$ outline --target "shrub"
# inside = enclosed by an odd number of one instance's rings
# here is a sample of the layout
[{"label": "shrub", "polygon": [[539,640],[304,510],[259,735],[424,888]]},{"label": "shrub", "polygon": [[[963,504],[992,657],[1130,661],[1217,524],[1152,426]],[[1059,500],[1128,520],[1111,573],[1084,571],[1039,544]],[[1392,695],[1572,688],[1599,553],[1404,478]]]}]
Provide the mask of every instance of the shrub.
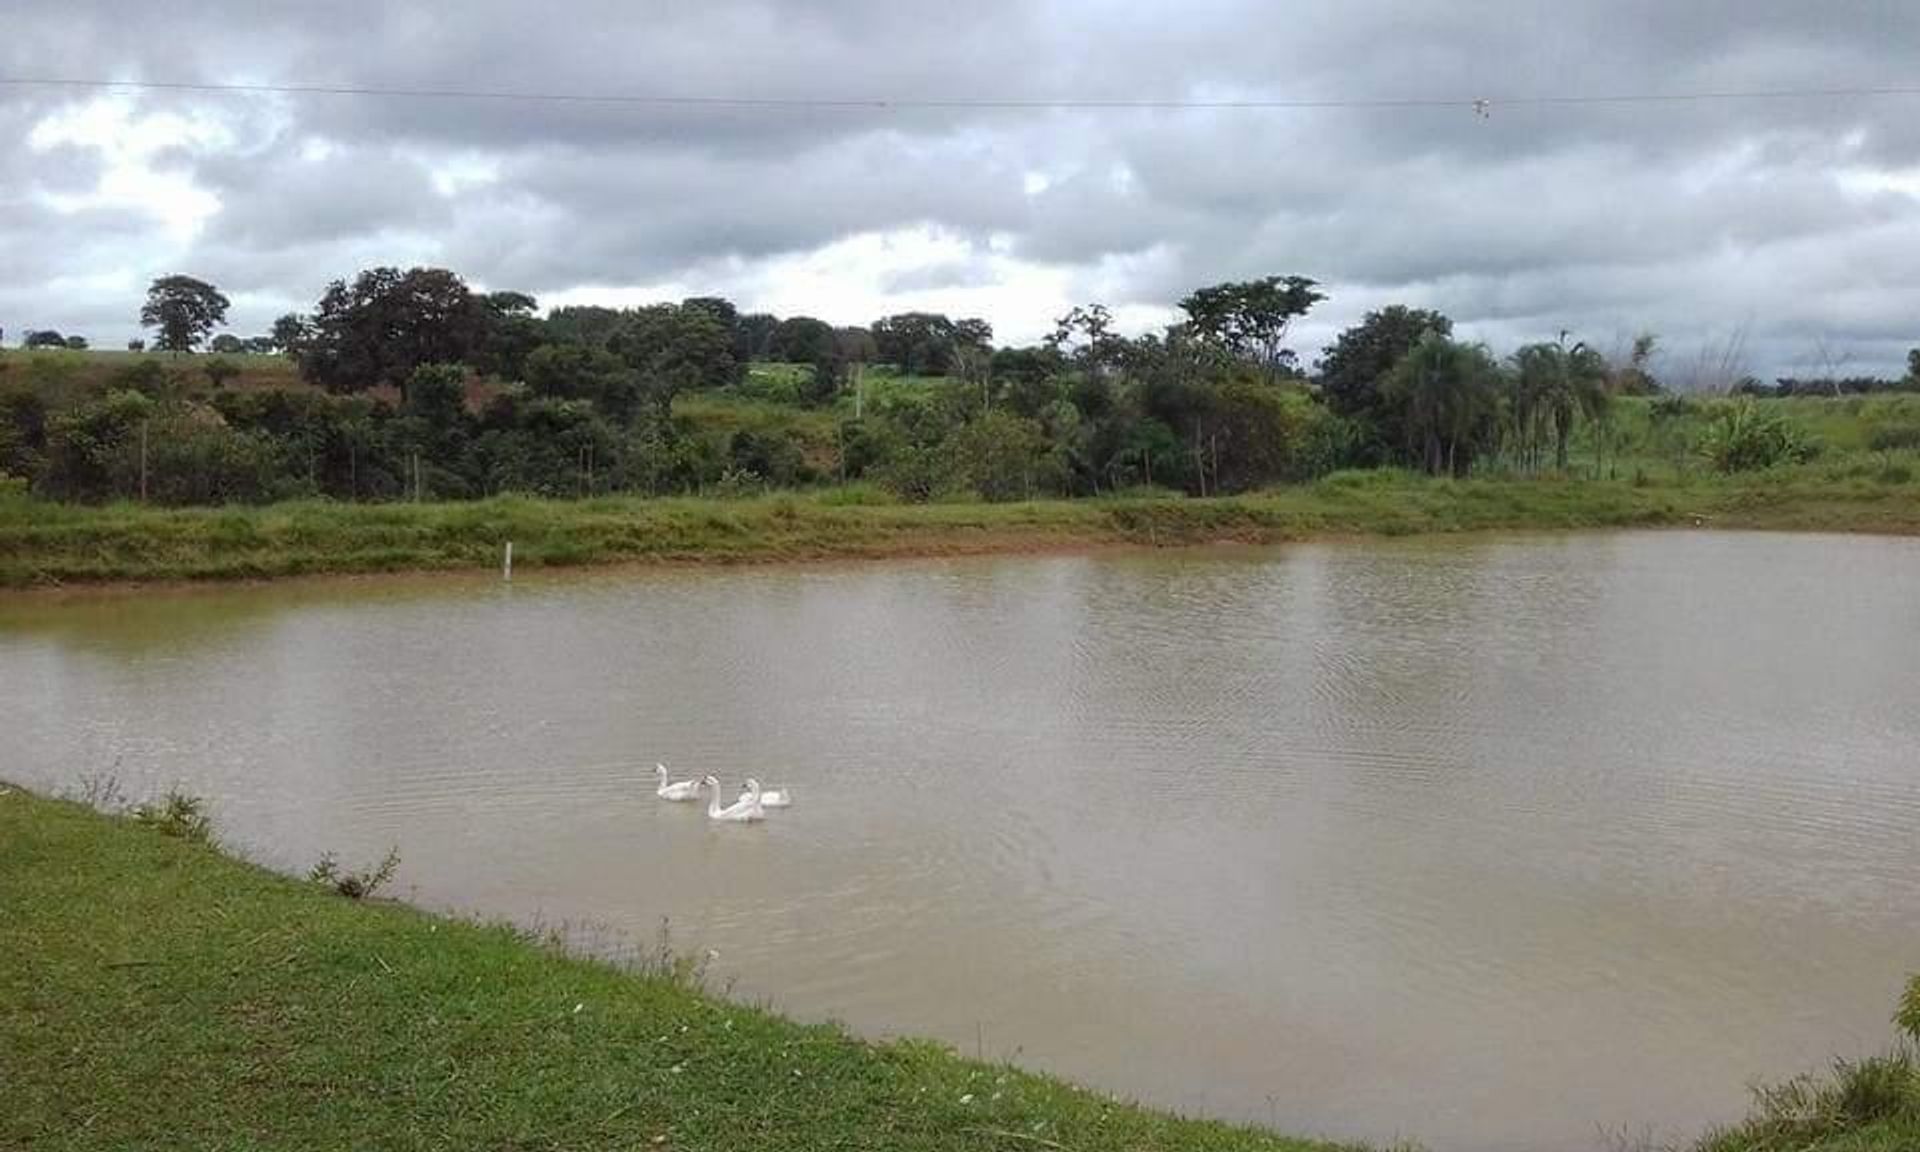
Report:
[{"label": "shrub", "polygon": [[1915,1042],[1920,1042],[1920,975],[1909,980],[1904,996],[1895,1017],[1896,1024]]},{"label": "shrub", "polygon": [[312,882],[329,886],[338,894],[350,899],[358,900],[370,898],[391,880],[401,862],[397,848],[391,848],[378,865],[370,871],[358,872],[342,872],[335,854],[328,851],[310,870],[307,878]]},{"label": "shrub", "polygon": [[158,803],[141,804],[133,809],[132,816],[136,822],[166,835],[201,844],[211,843],[213,828],[202,798],[171,789]]},{"label": "shrub", "polygon": [[1696,449],[1711,468],[1724,474],[1771,468],[1783,464],[1804,462],[1814,454],[1814,446],[1779,412],[1766,409],[1751,399],[1744,398],[1715,412],[1700,435]]}]

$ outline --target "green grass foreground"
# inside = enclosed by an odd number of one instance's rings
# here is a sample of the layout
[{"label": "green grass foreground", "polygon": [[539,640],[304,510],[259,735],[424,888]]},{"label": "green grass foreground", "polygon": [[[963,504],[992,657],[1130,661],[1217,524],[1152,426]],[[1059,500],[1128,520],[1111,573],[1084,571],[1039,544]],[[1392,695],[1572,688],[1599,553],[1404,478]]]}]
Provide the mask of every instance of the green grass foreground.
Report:
[{"label": "green grass foreground", "polygon": [[392,903],[357,903],[132,822],[14,790],[0,796],[0,1075],[0,1148],[401,1149],[1026,1149],[1300,1150],[1333,1147],[1139,1109],[1007,1067],[963,1060],[927,1043],[874,1044],[705,996],[683,982],[569,957],[509,929],[438,918]]},{"label": "green grass foreground", "polygon": [[1736,477],[1657,481],[1538,479],[1435,480],[1392,471],[1340,473],[1314,484],[1237,497],[1200,500],[1164,495],[998,504],[898,504],[860,487],[732,500],[616,497],[566,502],[509,497],[462,503],[361,505],[309,502],[253,507],[162,509],[130,504],[90,507],[0,497],[0,587],[176,580],[260,579],[309,574],[496,567],[509,540],[520,569],[620,562],[737,562],[959,554],[1130,545],[1165,546],[1229,541],[1263,543],[1342,535],[1677,525],[1912,534],[1920,531],[1920,487],[1909,467],[1844,471],[1805,468]]}]

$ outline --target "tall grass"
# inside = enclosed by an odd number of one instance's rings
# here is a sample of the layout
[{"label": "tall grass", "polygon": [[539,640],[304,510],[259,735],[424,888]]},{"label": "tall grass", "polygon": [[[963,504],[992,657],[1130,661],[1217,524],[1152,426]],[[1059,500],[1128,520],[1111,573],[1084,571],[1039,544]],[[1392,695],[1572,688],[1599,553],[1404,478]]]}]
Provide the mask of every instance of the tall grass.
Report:
[{"label": "tall grass", "polygon": [[506,542],[514,542],[516,570],[628,561],[717,563],[969,553],[1132,544],[1286,541],[1314,536],[1679,524],[1890,532],[1920,532],[1920,458],[1912,454],[1862,454],[1729,477],[1703,475],[1653,481],[1534,478],[1435,480],[1396,471],[1337,473],[1314,484],[1204,501],[1160,493],[1071,502],[900,504],[867,487],[722,499],[609,497],[570,502],[505,496],[472,502],[366,505],[311,501],[253,507],[161,509],[131,504],[80,506],[43,503],[0,491],[0,588],[111,581],[258,579],[307,574],[497,568]]}]

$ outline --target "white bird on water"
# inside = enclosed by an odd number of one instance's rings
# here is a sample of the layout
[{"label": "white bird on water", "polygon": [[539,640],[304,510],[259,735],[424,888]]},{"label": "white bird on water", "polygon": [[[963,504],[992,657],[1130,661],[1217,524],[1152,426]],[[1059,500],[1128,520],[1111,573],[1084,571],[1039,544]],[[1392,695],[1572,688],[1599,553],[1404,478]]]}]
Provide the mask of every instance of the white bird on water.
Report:
[{"label": "white bird on water", "polygon": [[788,807],[792,805],[792,792],[791,788],[773,789],[764,789],[756,778],[747,778],[746,787],[741,794],[741,800],[757,792],[762,807],[773,808]]},{"label": "white bird on water", "polygon": [[656,795],[662,799],[679,802],[697,800],[701,786],[699,780],[690,780],[669,783],[669,769],[663,764],[657,764],[655,772],[658,782]]},{"label": "white bird on water", "polygon": [[711,820],[727,822],[750,822],[764,819],[761,795],[757,785],[751,784],[747,795],[724,809],[720,801],[721,785],[717,777],[709,775],[702,781],[711,791],[707,813]]}]

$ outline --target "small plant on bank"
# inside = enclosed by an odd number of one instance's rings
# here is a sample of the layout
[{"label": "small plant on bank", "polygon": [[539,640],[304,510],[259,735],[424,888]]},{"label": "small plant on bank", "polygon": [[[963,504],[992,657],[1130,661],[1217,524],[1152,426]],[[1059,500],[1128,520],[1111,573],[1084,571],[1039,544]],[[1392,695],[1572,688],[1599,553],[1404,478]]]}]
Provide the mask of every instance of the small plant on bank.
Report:
[{"label": "small plant on bank", "polygon": [[633,970],[651,978],[658,979],[689,990],[700,991],[706,988],[709,967],[718,954],[709,949],[696,956],[679,951],[674,944],[669,920],[663,918],[653,946],[635,957],[631,966]]},{"label": "small plant on bank", "polygon": [[81,778],[79,797],[80,802],[97,811],[109,813],[118,812],[126,808],[126,797],[116,773],[109,772],[88,775]]},{"label": "small plant on bank", "polygon": [[397,848],[391,848],[376,868],[363,872],[342,871],[335,853],[328,852],[309,870],[309,881],[331,887],[337,894],[355,900],[370,898],[391,880],[401,861]]},{"label": "small plant on bank", "polygon": [[177,790],[171,790],[158,802],[138,805],[132,811],[132,817],[138,823],[166,835],[182,839],[198,844],[210,844],[213,838],[212,823],[203,798]]},{"label": "small plant on bank", "polygon": [[1916,976],[1909,981],[1894,1021],[1914,1043],[1920,1044],[1920,976]]}]

